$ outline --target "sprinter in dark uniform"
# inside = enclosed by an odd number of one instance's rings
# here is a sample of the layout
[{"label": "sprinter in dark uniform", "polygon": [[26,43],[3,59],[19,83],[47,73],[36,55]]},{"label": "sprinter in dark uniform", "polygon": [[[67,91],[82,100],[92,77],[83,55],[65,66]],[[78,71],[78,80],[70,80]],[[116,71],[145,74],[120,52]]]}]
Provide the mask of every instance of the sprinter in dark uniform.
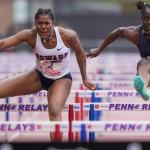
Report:
[{"label": "sprinter in dark uniform", "polygon": [[137,3],[137,8],[141,10],[141,15],[142,25],[137,26],[121,27],[118,28],[111,32],[104,40],[99,46],[98,48],[93,49],[92,48],[88,54],[87,52],[87,57],[93,58],[94,57],[98,56],[102,51],[105,48],[120,37],[123,38],[127,39],[127,40],[136,45],[139,50],[141,58],[137,65],[137,75],[134,79],[134,86],[135,88],[140,94],[144,100],[148,100],[150,99],[150,95],[147,89],[150,85],[150,5],[148,4],[143,4],[145,3],[140,1],[138,2]]}]

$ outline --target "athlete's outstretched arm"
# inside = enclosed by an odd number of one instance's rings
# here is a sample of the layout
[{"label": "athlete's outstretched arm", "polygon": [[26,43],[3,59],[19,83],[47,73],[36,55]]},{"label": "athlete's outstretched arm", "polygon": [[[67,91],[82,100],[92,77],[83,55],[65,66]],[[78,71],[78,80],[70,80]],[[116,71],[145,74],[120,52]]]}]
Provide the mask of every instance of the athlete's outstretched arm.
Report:
[{"label": "athlete's outstretched arm", "polygon": [[23,42],[26,42],[28,39],[29,31],[27,30],[23,30],[14,35],[7,38],[1,39],[0,42],[0,50],[2,50],[6,48],[11,48],[9,47],[15,46]]},{"label": "athlete's outstretched arm", "polygon": [[81,43],[77,34],[77,33],[71,30],[66,31],[68,32],[69,38],[69,45],[71,49],[75,52],[76,57],[80,70],[83,82],[86,87],[91,90],[95,90],[96,88],[95,84],[94,84],[89,81],[88,80],[86,70],[86,57],[84,53],[84,51],[82,47]]},{"label": "athlete's outstretched arm", "polygon": [[108,46],[113,42],[119,38],[122,37],[120,38],[124,38],[132,42],[134,41],[134,37],[132,36],[135,34],[133,34],[135,27],[120,27],[116,29],[110,33],[108,35],[103,41],[101,44],[99,44],[98,48],[92,49],[91,49],[89,53],[86,54],[86,56],[92,58],[98,56],[102,51],[104,49]]}]

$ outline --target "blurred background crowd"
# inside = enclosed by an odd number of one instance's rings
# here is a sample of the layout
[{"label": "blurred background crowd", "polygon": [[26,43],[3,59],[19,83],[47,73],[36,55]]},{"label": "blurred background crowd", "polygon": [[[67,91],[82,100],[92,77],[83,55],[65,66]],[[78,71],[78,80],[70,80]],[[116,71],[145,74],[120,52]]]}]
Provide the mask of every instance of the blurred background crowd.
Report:
[{"label": "blurred background crowd", "polygon": [[[56,25],[59,25],[74,29],[78,33],[81,40],[86,51],[90,49],[97,46],[99,41],[105,37],[109,32],[118,27],[121,26],[140,25],[140,12],[136,9],[136,5],[137,0],[0,0],[0,39],[11,35],[23,29],[30,28],[34,25],[34,15],[38,8],[50,8],[54,11],[55,15],[55,21]],[[111,48],[111,51],[115,51],[121,48],[123,52],[123,50],[128,51],[136,51],[134,46],[130,44],[125,41],[121,42],[119,40],[119,44],[115,42]],[[19,50],[26,50],[30,51],[32,50],[23,44],[18,46],[14,48],[14,51]],[[147,0],[144,2],[148,2]]]}]

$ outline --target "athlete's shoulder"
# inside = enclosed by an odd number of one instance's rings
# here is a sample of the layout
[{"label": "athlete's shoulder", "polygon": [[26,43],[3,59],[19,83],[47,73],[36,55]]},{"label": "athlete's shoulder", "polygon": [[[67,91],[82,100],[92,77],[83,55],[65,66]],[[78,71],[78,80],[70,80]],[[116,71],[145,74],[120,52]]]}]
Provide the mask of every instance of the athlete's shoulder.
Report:
[{"label": "athlete's shoulder", "polygon": [[133,36],[138,36],[139,35],[139,31],[141,27],[141,25],[137,26],[129,26],[127,29],[129,32],[133,34]]},{"label": "athlete's shoulder", "polygon": [[120,30],[125,31],[136,31],[138,28],[138,26],[128,26],[126,27],[119,27]]},{"label": "athlete's shoulder", "polygon": [[142,29],[143,29],[143,25],[138,25],[140,26],[136,26],[136,30],[139,31]]},{"label": "athlete's shoulder", "polygon": [[35,37],[37,34],[36,28],[34,27],[30,29],[26,29],[28,30],[26,31],[28,35],[28,36],[33,37]]},{"label": "athlete's shoulder", "polygon": [[72,29],[68,28],[64,28],[59,26],[58,29],[61,35],[61,36],[65,36],[67,38],[76,38],[78,36],[76,31],[75,31]]},{"label": "athlete's shoulder", "polygon": [[33,37],[35,34],[32,29],[24,29],[22,30],[17,33],[16,34],[17,37],[21,37],[27,40],[31,38],[33,38]]},{"label": "athlete's shoulder", "polygon": [[29,43],[27,44],[30,44],[33,49],[34,46],[36,41],[37,33],[36,29],[34,26],[33,28],[27,29],[22,30],[20,34],[23,34],[21,36],[25,39],[23,40]]},{"label": "athlete's shoulder", "polygon": [[140,29],[141,25],[137,26],[129,26],[128,28],[129,30],[133,30],[138,31]]},{"label": "athlete's shoulder", "polygon": [[120,27],[120,31],[122,34],[123,35],[137,36],[139,33],[139,26],[130,26],[126,27]]}]

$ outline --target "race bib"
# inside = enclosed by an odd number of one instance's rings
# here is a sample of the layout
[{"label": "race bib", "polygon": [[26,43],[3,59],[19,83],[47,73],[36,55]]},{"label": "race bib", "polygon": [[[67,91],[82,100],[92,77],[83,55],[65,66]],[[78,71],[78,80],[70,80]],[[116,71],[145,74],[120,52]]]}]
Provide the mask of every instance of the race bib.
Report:
[{"label": "race bib", "polygon": [[50,75],[57,75],[61,73],[61,62],[57,62],[45,61],[40,61],[39,66],[41,70]]}]

